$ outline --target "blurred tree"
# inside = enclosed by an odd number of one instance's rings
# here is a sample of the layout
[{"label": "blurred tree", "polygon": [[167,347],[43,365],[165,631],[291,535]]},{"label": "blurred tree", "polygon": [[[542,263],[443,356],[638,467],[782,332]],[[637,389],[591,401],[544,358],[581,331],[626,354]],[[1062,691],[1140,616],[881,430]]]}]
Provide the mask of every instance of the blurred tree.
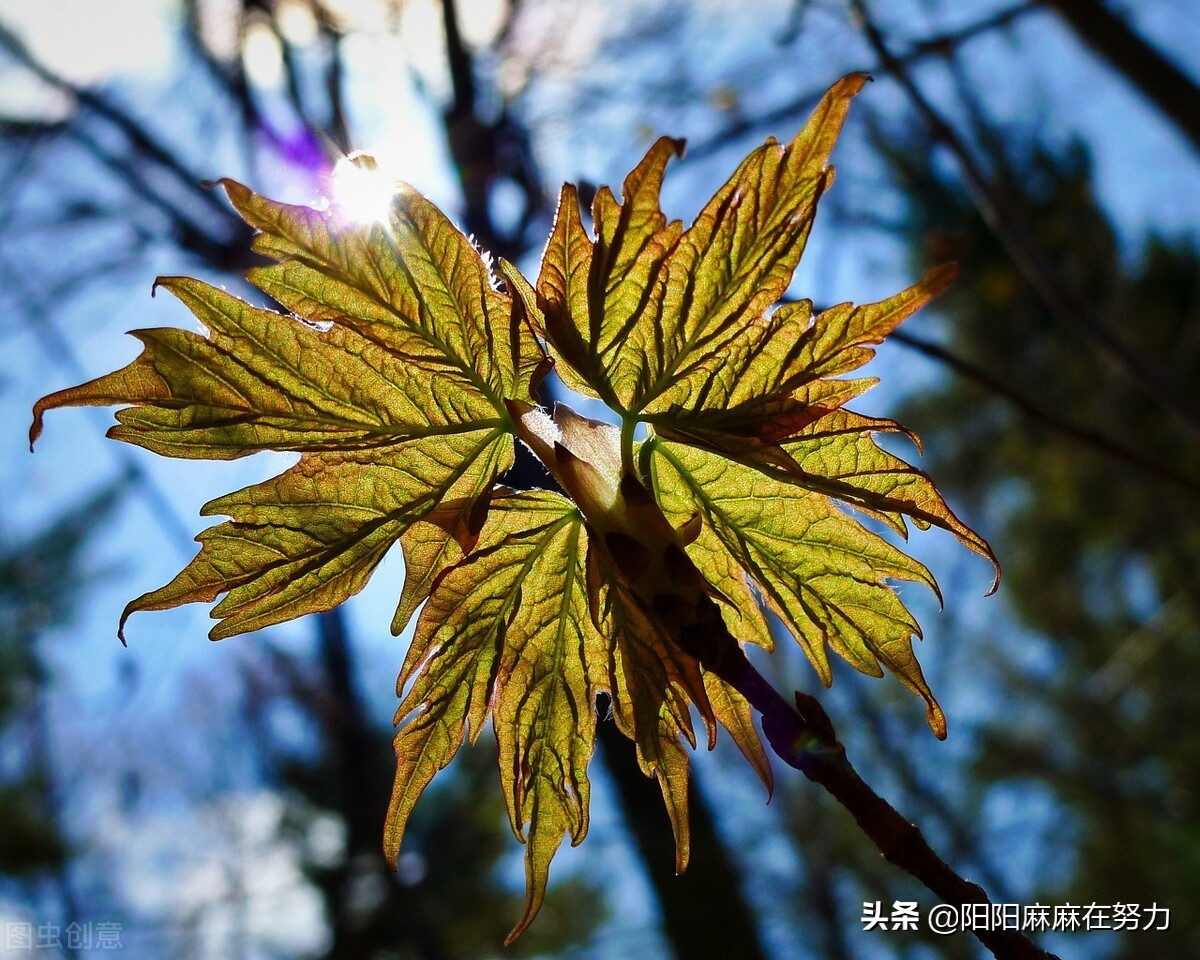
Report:
[{"label": "blurred tree", "polygon": [[47,906],[42,890],[53,891],[51,907],[66,917],[78,916],[71,866],[72,847],[78,841],[63,807],[71,771],[58,767],[48,698],[55,679],[52,661],[44,647],[48,633],[72,625],[95,574],[85,562],[85,547],[107,522],[122,491],[118,484],[98,491],[31,535],[0,545],[0,811],[0,876],[9,878],[30,906]]},{"label": "blurred tree", "polygon": [[[432,9],[441,31],[420,33],[437,68],[406,66],[434,111],[462,193],[463,224],[489,249],[516,259],[544,236],[544,172],[576,180],[619,151],[621,170],[647,132],[689,133],[693,159],[791,131],[835,72],[876,66],[841,5],[794,1],[747,14],[743,4],[499,2],[492,32],[477,29],[492,5],[348,0],[181,0],[181,55],[161,82],[90,84],[52,70],[7,29],[0,32],[12,77],[35,78],[50,107],[0,120],[0,164],[9,187],[0,198],[0,298],[28,320],[45,362],[78,381],[79,345],[58,323],[76,309],[94,322],[112,285],[162,270],[238,274],[248,263],[246,229],[201,180],[228,173],[253,181],[316,175],[354,141],[361,117],[389,105],[395,92],[364,81],[352,56],[363,38],[400,32],[404,17]],[[978,774],[947,787],[919,767],[920,735],[870,712],[878,687],[858,698],[843,675],[830,701],[863,722],[852,744],[894,780],[916,818],[950,838],[956,855],[997,891],[1007,872],[989,857],[976,801],[994,784],[1054,784],[1065,832],[1080,839],[1073,883],[1046,895],[1157,899],[1177,909],[1163,952],[1190,956],[1184,909],[1196,896],[1194,664],[1195,452],[1166,418],[1056,328],[973,208],[931,140],[907,144],[901,191],[913,191],[902,236],[921,245],[927,260],[959,258],[965,271],[948,304],[951,349],[929,351],[972,380],[953,383],[914,413],[939,479],[952,473],[981,510],[1010,573],[1003,593],[1017,609],[995,632],[1025,630],[1043,639],[1052,670],[997,655],[997,726],[981,728]],[[263,776],[291,791],[290,817],[299,824],[332,813],[345,832],[344,856],[309,863],[331,919],[330,957],[369,955],[389,938],[414,956],[480,956],[504,906],[488,882],[496,824],[471,785],[487,762],[468,752],[458,779],[418,812],[431,820],[398,878],[379,868],[377,835],[391,767],[385,732],[367,719],[352,644],[338,619],[324,618],[314,661],[288,661],[268,700],[308,704],[317,756],[273,758]],[[808,956],[967,955],[970,944],[864,937],[856,898],[890,900],[911,895],[879,862],[855,861],[838,818],[805,784],[780,783],[786,815],[772,821],[747,810],[723,818],[792,827],[800,869],[789,883],[758,891],[758,913],[739,907],[740,878],[770,877],[771,849],[757,862],[721,844],[722,832],[700,819],[691,870],[683,882],[652,869],[668,934],[681,957],[766,955],[758,940],[786,926]],[[1182,392],[1196,379],[1195,252],[1165,238],[1148,243],[1140,258],[1090,198],[1086,162],[1019,145],[1033,139],[1023,128],[988,137],[979,124],[968,140],[1009,211],[1092,308]],[[1097,4],[922,2],[878,6],[899,64],[945,80],[943,57],[958,53],[987,81],[930,83],[947,118],[1034,108],[1002,92],[1046,84],[1036,68],[1049,48],[1070,73],[1070,43],[1046,47],[1048,21]],[[530,952],[580,944],[596,914],[594,889],[559,883],[527,946]],[[668,836],[656,798],[648,821],[630,790],[654,786],[612,769],[638,844]],[[1188,136],[1194,129],[1186,85],[1135,81]],[[857,241],[845,259],[814,246],[819,283],[859,256]],[[133,472],[135,486],[169,524],[161,489]],[[11,809],[37,812],[44,784],[33,782]],[[875,183],[870,213],[907,203]],[[1075,115],[1077,102],[1046,106],[1048,126]],[[1129,50],[1110,46],[1102,54],[1131,77]],[[446,903],[478,902],[477,923],[459,930],[465,912]],[[262,81],[261,64],[277,63],[279,83]],[[51,841],[34,860],[62,862]],[[848,142],[838,164],[862,162]],[[889,103],[883,82],[871,94]],[[704,791],[692,808],[703,819]]]},{"label": "blurred tree", "polygon": [[[1194,506],[1200,483],[1200,449],[1140,391],[1058,328],[957,183],[913,162],[929,145],[910,142],[888,152],[906,203],[904,230],[923,264],[958,260],[963,273],[940,305],[946,319],[947,349],[984,378],[954,378],[910,401],[906,414],[926,440],[932,472],[987,515],[998,551],[1005,559],[1007,597],[1016,619],[972,644],[990,661],[1000,697],[1023,704],[1003,725],[983,731],[975,774],[991,782],[1048,784],[1063,805],[1064,828],[1077,836],[1078,860],[1065,884],[1046,879],[1040,892],[1045,902],[1155,903],[1172,908],[1170,930],[1153,934],[1154,953],[1184,957],[1200,950],[1200,826],[1200,707],[1193,690],[1200,668],[1196,574],[1200,561],[1200,526]],[[1181,384],[1200,382],[1200,257],[1191,239],[1122,236],[1094,197],[1089,151],[1079,142],[1056,153],[1028,130],[988,130],[977,117],[978,132],[988,141],[998,189],[1069,283],[1087,294],[1095,314],[1150,358],[1163,378]],[[1016,630],[1049,644],[1043,662],[1010,656]],[[1123,938],[1119,956],[1144,956],[1146,942],[1133,935]]]}]

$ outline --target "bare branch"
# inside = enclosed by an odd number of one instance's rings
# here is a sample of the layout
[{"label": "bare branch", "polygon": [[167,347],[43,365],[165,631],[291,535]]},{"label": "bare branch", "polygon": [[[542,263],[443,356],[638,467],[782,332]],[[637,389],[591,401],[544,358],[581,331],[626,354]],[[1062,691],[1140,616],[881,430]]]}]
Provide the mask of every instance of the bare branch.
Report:
[{"label": "bare branch", "polygon": [[185,166],[178,156],[156,140],[141,123],[100,93],[81,87],[52,71],[33,56],[16,35],[0,23],[0,48],[6,51],[19,63],[39,79],[72,97],[79,106],[108,121],[123,133],[138,153],[154,162],[170,174],[224,220],[234,220],[233,214],[216,195],[199,188],[205,177]]},{"label": "bare branch", "polygon": [[943,364],[956,373],[1004,399],[1024,414],[1057,432],[1114,459],[1136,468],[1144,473],[1166,481],[1194,493],[1200,493],[1200,480],[1182,474],[1170,467],[1136,451],[1092,428],[1080,425],[1057,415],[1039,405],[989,372],[939,345],[904,331],[893,331],[888,338]]},{"label": "bare branch", "polygon": [[1140,35],[1100,0],[1040,0],[1067,22],[1082,41],[1131,83],[1168,118],[1196,149],[1200,151],[1200,88],[1192,78]]},{"label": "bare branch", "polygon": [[[1011,24],[1023,16],[1039,9],[1037,0],[1027,0],[967,26],[913,42],[905,52],[897,55],[898,60],[908,66],[930,58],[946,56],[976,37]],[[787,123],[808,114],[824,93],[823,86],[805,92],[773,109],[752,117],[739,117],[710,139],[688,145],[688,159],[702,158],[718,151],[735,139],[753,132]]]},{"label": "bare branch", "polygon": [[908,67],[891,50],[862,0],[851,0],[851,10],[885,70],[898,82],[925,123],[932,137],[947,147],[957,159],[964,181],[985,223],[1005,248],[1013,262],[1059,323],[1073,331],[1090,346],[1120,369],[1148,396],[1194,432],[1200,433],[1200,413],[1175,384],[1167,381],[1143,358],[1108,330],[1063,283],[1055,268],[989,182],[967,145],[924,95],[914,80]]},{"label": "bare branch", "polygon": [[[796,692],[794,709],[751,664],[735,640],[727,634],[724,641],[709,634],[706,640],[714,641],[709,649],[687,650],[698,658],[705,669],[715,673],[740,692],[761,715],[764,735],[775,755],[829,792],[853,817],[884,858],[917,879],[944,902],[952,905],[993,904],[982,887],[963,878],[930,847],[920,830],[864,782],[847,757],[827,714],[815,698]],[[999,960],[1058,960],[1023,934],[1014,930],[973,929],[974,936]]]}]

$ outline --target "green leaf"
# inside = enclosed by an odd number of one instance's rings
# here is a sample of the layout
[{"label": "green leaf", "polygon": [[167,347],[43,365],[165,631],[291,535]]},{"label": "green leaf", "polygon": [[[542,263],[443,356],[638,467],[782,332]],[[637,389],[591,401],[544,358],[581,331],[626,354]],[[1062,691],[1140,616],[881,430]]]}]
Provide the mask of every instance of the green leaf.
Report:
[{"label": "green leaf", "polygon": [[[926,475],[878,445],[875,435],[906,429],[846,408],[875,381],[837,378],[861,367],[891,330],[948,285],[954,270],[945,267],[879,304],[839,304],[814,317],[808,300],[767,312],[786,291],[833,173],[826,161],[864,76],[856,73],[831,87],[804,129],[785,147],[770,141],[747,158],[686,231],[659,209],[663,172],[683,143],[662,137],[624,181],[621,203],[607,187],[597,191],[589,236],[574,187],[565,187],[535,290],[513,265],[501,260],[502,290],[485,259],[434,205],[400,183],[387,221],[369,226],[348,221],[337,206],[321,210],[273,202],[230,180],[222,183],[240,214],[259,231],[253,247],[272,262],[247,277],[289,313],[261,309],[196,279],[161,279],[197,316],[205,331],[138,330],[144,352],[124,369],[38,401],[30,436],[36,441],[46,410],[72,405],[121,405],[111,436],[174,457],[232,459],[267,449],[299,453],[298,462],[277,477],[211,501],[202,512],[229,518],[200,534],[201,552],[172,582],[131,602],[123,614],[216,600],[214,639],[334,607],[358,591],[397,540],[405,553],[405,580],[391,628],[398,634],[420,613],[398,683],[397,773],[385,833],[385,850],[395,860],[413,806],[434,777],[492,719],[510,823],[526,849],[527,902],[509,940],[529,925],[545,897],[551,860],[567,835],[577,844],[586,834],[597,695],[611,695],[615,724],[634,742],[641,769],[658,780],[675,834],[677,870],[688,863],[688,747],[696,747],[693,707],[712,744],[723,725],[770,791],[771,770],[738,681],[746,667],[738,644],[773,645],[763,603],[793,632],[826,685],[832,678],[829,649],[868,674],[890,671],[926,701],[930,726],[943,737],[946,722],[912,652],[919,627],[892,587],[899,580],[936,586],[929,571],[847,513],[856,510],[906,536],[908,523],[940,527],[995,563],[987,543],[955,516]],[[565,384],[609,404],[619,428],[556,407],[553,418],[535,406],[533,393],[552,363],[536,336],[543,336]],[[496,486],[513,461],[516,436],[538,457],[567,495]],[[650,428],[635,457],[637,423]]]},{"label": "green leaf", "polygon": [[880,343],[888,334],[947,286],[957,271],[952,265],[934,270],[919,283],[883,301],[861,306],[841,303],[813,318],[808,300],[783,306],[770,317],[756,320],[713,361],[686,382],[688,392],[667,412],[646,418],[659,432],[705,446],[746,462],[778,465],[788,470],[794,467],[778,445],[860,393],[875,381],[850,382],[826,379],[862,366],[875,355],[870,345]]},{"label": "green leaf", "polygon": [[255,248],[280,262],[249,272],[255,284],[293,311],[293,317],[258,308],[198,280],[171,277],[158,282],[184,302],[204,325],[206,334],[171,329],[139,331],[144,353],[122,370],[38,401],[30,441],[39,435],[45,410],[70,405],[126,405],[109,435],[173,457],[231,459],[266,449],[302,451],[299,464],[274,479],[212,502],[202,512],[232,518],[200,534],[201,552],[172,582],[129,603],[121,622],[133,612],[225,597],[215,609],[217,639],[333,607],[360,590],[390,545],[428,515],[431,520],[409,539],[413,562],[396,617],[397,630],[427,594],[436,574],[469,540],[469,534],[446,527],[444,500],[464,502],[477,530],[494,480],[512,463],[512,425],[504,401],[526,396],[543,356],[528,332],[523,304],[494,289],[489,269],[472,246],[433,205],[407,187],[399,192],[388,225],[363,226],[347,223],[338,213],[276,203],[225,180],[230,198],[248,222],[260,229]]},{"label": "green leaf", "polygon": [[825,685],[832,682],[827,646],[867,675],[882,675],[881,664],[926,701],[928,723],[938,737],[945,737],[945,718],[924,679],[912,651],[911,638],[921,630],[888,583],[895,580],[919,581],[937,590],[931,573],[925,568],[836,508],[828,498],[708,452],[656,438],[644,445],[641,456],[657,497],[674,513],[698,510],[728,556],[751,575],[773,610],[793,632]]},{"label": "green leaf", "polygon": [[227,515],[233,519],[200,532],[201,552],[172,582],[129,603],[122,616],[122,625],[133,612],[165,609],[191,602],[210,602],[222,593],[226,595],[211,613],[222,620],[209,634],[216,640],[283,622],[310,612],[331,609],[361,590],[383,555],[410,525],[430,513],[443,498],[479,498],[489,490],[495,477],[511,464],[511,438],[498,428],[440,438],[409,441],[375,452],[305,454],[297,465],[274,479],[213,500],[201,510],[204,515]]},{"label": "green leaf", "polygon": [[[635,741],[642,770],[658,779],[677,835],[677,869],[684,870],[688,857],[687,808],[688,760],[682,740],[696,746],[689,710],[694,703],[709,726],[710,746],[715,733],[705,682],[696,661],[682,653],[616,574],[603,548],[596,548],[583,514],[570,500],[551,492],[497,494],[473,548],[440,576],[422,613],[397,686],[404,698],[397,715],[397,772],[386,832],[385,850],[395,860],[412,807],[437,772],[449,763],[467,736],[474,743],[491,711],[499,747],[501,775],[513,832],[526,846],[527,897],[525,911],[509,940],[526,927],[542,904],[551,860],[566,835],[577,845],[587,832],[589,787],[586,768],[594,748],[596,694],[610,692],[617,726]],[[739,746],[760,758],[762,750],[736,693],[714,686]]]},{"label": "green leaf", "polygon": [[593,212],[597,235],[594,241],[583,230],[575,189],[565,187],[537,286],[547,338],[567,369],[567,382],[607,401],[622,416],[654,415],[678,407],[721,358],[724,351],[782,295],[799,260],[815,215],[817,200],[833,178],[826,163],[854,95],[867,79],[862,73],[845,77],[826,94],[807,125],[786,148],[771,140],[748,157],[684,233],[658,211],[658,195],[666,162],[679,143],[660,139],[626,181],[622,206],[605,189],[598,192]]},{"label": "green leaf", "polygon": [[528,888],[525,912],[509,939],[526,927],[542,903],[550,860],[567,833],[576,844],[586,835],[589,789],[586,768],[593,749],[596,693],[606,685],[608,656],[604,640],[591,624],[585,582],[586,541],[581,514],[568,500],[554,493],[531,493],[496,498],[472,554],[445,573],[421,615],[397,689],[413,680],[396,718],[411,717],[396,736],[398,768],[384,845],[394,860],[414,802],[436,772],[450,762],[468,728],[472,742],[478,737],[490,706],[494,712],[502,776],[513,831],[525,843]]}]

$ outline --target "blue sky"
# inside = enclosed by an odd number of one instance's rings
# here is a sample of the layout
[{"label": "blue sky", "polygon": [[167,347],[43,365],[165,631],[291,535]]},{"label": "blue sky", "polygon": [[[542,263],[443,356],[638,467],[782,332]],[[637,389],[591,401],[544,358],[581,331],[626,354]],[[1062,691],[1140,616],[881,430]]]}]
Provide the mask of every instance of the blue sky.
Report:
[{"label": "blue sky", "polygon": [[[174,517],[165,521],[144,498],[132,497],[92,547],[90,564],[101,573],[76,623],[49,639],[48,648],[62,672],[55,703],[57,749],[95,769],[155,745],[146,724],[168,731],[199,677],[214,690],[206,722],[219,723],[221,673],[234,670],[256,637],[207,644],[208,616],[202,606],[136,616],[128,627],[129,651],[115,643],[116,620],[127,599],[166,581],[188,558],[171,525],[202,530],[198,507],[208,499],[281,471],[293,458],[272,454],[221,464],[167,461],[138,450],[120,452],[102,437],[107,411],[54,412],[34,457],[25,452],[28,409],[37,397],[77,379],[60,358],[51,359],[24,322],[6,328],[0,362],[4,501],[0,505],[0,537],[20,539],[135,459],[170,502]],[[749,31],[742,3],[708,0],[682,21],[682,48],[704,56],[638,55],[623,34],[632,18],[630,4],[589,4],[551,66],[537,76],[525,98],[543,174],[551,193],[564,178],[616,183],[643,151],[650,135],[665,132],[703,142],[724,122],[705,100],[670,101],[659,95],[681,73],[698,93],[728,87],[739,110],[754,115],[871,62],[866,51],[828,6],[813,6],[794,54],[795,74],[762,66],[764,38],[783,30],[790,4],[763,3]],[[1024,17],[1011,34],[974,40],[970,59],[989,111],[1004,123],[1036,124],[1056,143],[1078,136],[1093,146],[1098,194],[1119,225],[1131,257],[1148,230],[1195,234],[1200,205],[1195,156],[1183,139],[1046,12]],[[183,142],[205,129],[200,100],[175,78],[169,0],[40,3],[0,0],[0,20],[23,36],[47,62],[82,82],[101,82],[132,109],[147,116],[165,139]],[[408,42],[363,33],[353,38],[348,83],[356,145],[377,152],[404,177],[452,212],[458,201],[437,112],[447,86],[436,48],[437,22],[421,27],[422,4],[414,4]],[[91,376],[132,360],[138,344],[122,332],[144,326],[196,324],[170,296],[149,297],[153,276],[189,269],[171,246],[154,244],[89,288],[46,304],[74,359]],[[839,227],[820,217],[794,290],[819,302],[876,299],[910,283],[903,249],[878,234]],[[360,658],[360,686],[379,718],[391,715],[394,680],[406,643],[386,633],[403,573],[398,550],[383,562],[369,587],[348,606]],[[64,194],[109,189],[71,148],[43,152],[11,202],[37,216],[51,217]],[[95,240],[46,232],[0,238],[0,264],[38,294],[68,258],[88,252]],[[915,553],[955,588],[950,600],[960,620],[986,622],[1005,601],[981,599],[990,578],[984,564],[951,560],[949,537],[929,535],[914,540]],[[1145,34],[1195,74],[1200,36],[1194,5],[1177,0],[1130,9]],[[688,219],[744,152],[744,145],[678,164],[663,195],[669,213]],[[942,371],[894,348],[884,348],[873,372],[885,379],[868,406],[881,413]],[[853,122],[837,154],[839,194],[860,205],[879,186],[880,168]],[[611,810],[581,851],[562,852],[559,870],[603,852],[615,877],[629,866]],[[0,108],[61,111],[61,100],[17,78],[12,66],[0,69]],[[254,185],[290,200],[316,199],[324,185],[264,164]],[[205,176],[252,174],[229,144],[217,138],[191,158]],[[943,676],[952,725],[991,709],[976,687]],[[900,112],[902,101],[894,85],[880,80],[863,95],[872,110]],[[0,310],[36,322],[23,289],[0,281]],[[311,625],[299,623],[272,629],[270,642],[301,650],[311,645]],[[887,7],[916,36],[923,35],[920,2]],[[925,654],[938,643],[937,617],[927,604]],[[946,93],[945,78],[935,69],[920,74],[934,96]],[[744,785],[713,785],[715,797],[741,797]],[[536,23],[517,43],[539,51]],[[774,813],[761,810],[748,821],[766,830]],[[971,19],[1003,4],[969,4]],[[546,3],[546,18],[565,17],[560,4]],[[789,950],[791,933],[779,935],[777,949]],[[1010,814],[999,797],[996,824]],[[915,322],[936,331],[936,315]]]}]

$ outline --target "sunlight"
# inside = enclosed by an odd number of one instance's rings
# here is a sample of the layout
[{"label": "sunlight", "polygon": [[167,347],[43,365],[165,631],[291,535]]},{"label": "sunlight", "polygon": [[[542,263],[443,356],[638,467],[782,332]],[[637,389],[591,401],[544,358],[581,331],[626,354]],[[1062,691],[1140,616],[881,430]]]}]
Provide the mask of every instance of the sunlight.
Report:
[{"label": "sunlight", "polygon": [[265,16],[251,15],[245,24],[242,43],[242,58],[246,75],[251,84],[257,88],[268,89],[281,87],[285,77],[284,55],[281,42]]},{"label": "sunlight", "polygon": [[[177,4],[169,0],[38,0],[0,0],[0,23],[13,32],[38,60],[52,71],[79,85],[88,86],[106,82],[115,75],[158,76],[169,67]],[[7,88],[13,79],[6,76],[0,86]]]},{"label": "sunlight", "polygon": [[386,223],[389,218],[394,197],[399,187],[399,182],[390,171],[381,167],[375,157],[365,152],[357,151],[337,161],[332,173],[332,202],[348,220],[361,224],[377,222]]}]

